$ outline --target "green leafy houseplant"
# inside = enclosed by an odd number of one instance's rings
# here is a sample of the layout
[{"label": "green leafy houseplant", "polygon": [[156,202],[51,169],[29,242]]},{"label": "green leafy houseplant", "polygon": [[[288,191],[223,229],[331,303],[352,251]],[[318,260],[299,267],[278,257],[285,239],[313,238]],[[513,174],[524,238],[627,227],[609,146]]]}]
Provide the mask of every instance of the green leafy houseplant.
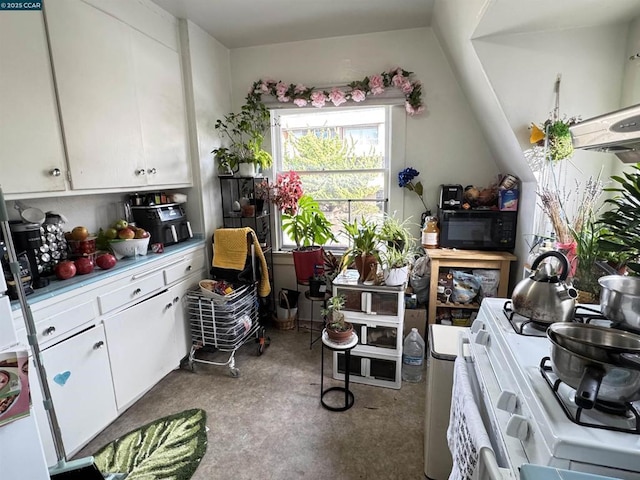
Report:
[{"label": "green leafy houseplant", "polygon": [[338,295],[330,298],[327,303],[327,307],[322,309],[321,313],[327,320],[327,328],[339,332],[351,331],[352,325],[345,321],[345,316],[341,309],[344,308],[346,299],[344,295]]},{"label": "green leafy houseplant", "polygon": [[409,219],[401,220],[396,217],[394,211],[394,215],[385,214],[380,230],[379,235],[381,241],[386,242],[389,247],[398,250],[403,250],[406,245],[410,244],[413,238],[409,230],[408,225]]},{"label": "green leafy houseplant", "polygon": [[284,232],[295,242],[297,247],[320,246],[324,245],[331,240],[337,241],[332,231],[332,225],[320,208],[318,202],[308,195],[302,195],[298,201],[297,210],[294,214],[282,213],[282,227]]},{"label": "green leafy houseplant", "polygon": [[640,264],[638,260],[640,253],[640,163],[632,166],[634,172],[624,172],[623,176],[612,176],[611,179],[618,183],[618,187],[605,189],[606,191],[615,192],[616,197],[605,200],[605,204],[612,206],[611,210],[604,212],[600,217],[600,223],[608,230],[599,240],[599,244],[602,250],[611,254],[615,254],[619,257],[626,257],[630,260],[625,264],[630,274],[640,276]]},{"label": "green leafy houseplant", "polygon": [[264,104],[251,97],[247,97],[247,101],[241,108],[239,113],[230,113],[217,120],[214,127],[223,139],[229,142],[228,147],[215,148],[212,152],[220,168],[229,172],[236,172],[240,163],[251,163],[262,168],[269,168],[272,164],[272,156],[263,148],[264,136],[270,125],[270,114]]},{"label": "green leafy houseplant", "polygon": [[378,225],[374,221],[366,219],[364,216],[357,219],[352,222],[342,221],[343,228],[343,232],[349,240],[350,245],[343,254],[341,265],[342,270],[347,269],[354,261],[360,275],[360,280],[364,281],[374,266],[378,264],[378,259],[380,240]]}]

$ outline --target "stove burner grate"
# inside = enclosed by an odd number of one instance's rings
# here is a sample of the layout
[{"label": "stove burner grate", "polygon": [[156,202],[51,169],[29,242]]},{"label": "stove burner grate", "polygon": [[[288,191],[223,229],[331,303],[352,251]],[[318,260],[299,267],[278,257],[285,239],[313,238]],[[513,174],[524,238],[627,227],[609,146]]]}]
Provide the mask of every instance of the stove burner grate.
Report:
[{"label": "stove burner grate", "polygon": [[[517,334],[527,336],[546,336],[546,331],[550,324],[546,323],[538,322],[534,319],[516,313],[513,309],[513,305],[511,300],[507,300],[503,306],[503,313]],[[583,323],[587,324],[593,321],[608,321],[608,319],[602,315],[600,311],[585,306],[577,305],[574,309],[572,321],[578,323]]]},{"label": "stove burner grate", "polygon": [[613,431],[640,435],[640,413],[636,407],[630,402],[619,403],[597,400],[594,408],[604,413],[617,417],[629,418],[635,421],[635,427],[628,428],[610,425],[605,425],[588,421],[582,420],[583,407],[577,407],[576,413],[572,413],[561,396],[558,392],[560,385],[565,383],[560,379],[552,379],[549,373],[553,371],[550,362],[550,357],[543,357],[540,363],[540,370],[543,377],[553,392],[555,397],[568,419],[574,423],[583,426]]}]

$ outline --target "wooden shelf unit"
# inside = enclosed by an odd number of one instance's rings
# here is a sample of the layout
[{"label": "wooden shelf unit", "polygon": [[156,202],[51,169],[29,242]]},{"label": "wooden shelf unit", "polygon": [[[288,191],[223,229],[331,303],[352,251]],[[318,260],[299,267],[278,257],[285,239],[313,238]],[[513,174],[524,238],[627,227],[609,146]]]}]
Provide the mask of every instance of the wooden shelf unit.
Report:
[{"label": "wooden shelf unit", "polygon": [[441,307],[452,308],[479,309],[479,303],[463,304],[450,302],[446,303],[437,300],[437,291],[439,272],[440,268],[488,269],[495,269],[500,270],[500,279],[498,289],[498,296],[503,298],[507,296],[508,290],[510,266],[511,262],[517,260],[516,255],[506,252],[449,249],[437,248],[439,249],[427,249],[426,252],[430,259],[430,278],[428,312],[428,324],[434,324],[436,317],[436,308]]}]

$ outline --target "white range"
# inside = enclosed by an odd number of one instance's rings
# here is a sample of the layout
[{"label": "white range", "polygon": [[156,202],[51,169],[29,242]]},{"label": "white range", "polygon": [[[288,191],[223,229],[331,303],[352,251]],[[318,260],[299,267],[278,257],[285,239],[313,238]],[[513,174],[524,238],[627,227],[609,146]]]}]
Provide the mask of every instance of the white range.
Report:
[{"label": "white range", "polygon": [[[510,312],[510,302],[505,299],[490,298],[483,301],[477,318],[469,329],[470,357],[482,395],[479,407],[484,416],[494,447],[499,466],[511,470],[514,478],[519,478],[518,467],[525,463],[536,464],[630,480],[640,480],[640,402],[626,405],[621,412],[605,412],[599,409],[579,410],[573,401],[575,390],[557,380],[547,359],[542,369],[543,358],[549,357],[551,344],[546,335],[545,330]],[[608,324],[606,320],[598,319],[593,322]],[[578,312],[591,313],[579,307]],[[589,307],[598,312],[598,305]]]}]

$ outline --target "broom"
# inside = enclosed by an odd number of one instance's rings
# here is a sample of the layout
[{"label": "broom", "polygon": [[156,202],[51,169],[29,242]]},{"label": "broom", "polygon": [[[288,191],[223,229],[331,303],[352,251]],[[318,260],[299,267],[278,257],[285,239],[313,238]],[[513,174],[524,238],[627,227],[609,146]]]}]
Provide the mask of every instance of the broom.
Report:
[{"label": "broom", "polygon": [[93,457],[89,457],[71,461],[67,460],[57,418],[51,396],[51,392],[48,385],[46,371],[41,361],[40,350],[37,340],[37,333],[31,310],[27,302],[21,279],[20,267],[12,239],[6,207],[1,187],[0,188],[0,224],[7,248],[11,271],[16,282],[16,290],[23,313],[27,334],[28,341],[31,346],[33,354],[33,360],[41,387],[43,396],[43,401],[52,433],[54,446],[57,457],[57,464],[49,469],[49,475],[52,480],[104,480],[103,476],[95,464]]}]

